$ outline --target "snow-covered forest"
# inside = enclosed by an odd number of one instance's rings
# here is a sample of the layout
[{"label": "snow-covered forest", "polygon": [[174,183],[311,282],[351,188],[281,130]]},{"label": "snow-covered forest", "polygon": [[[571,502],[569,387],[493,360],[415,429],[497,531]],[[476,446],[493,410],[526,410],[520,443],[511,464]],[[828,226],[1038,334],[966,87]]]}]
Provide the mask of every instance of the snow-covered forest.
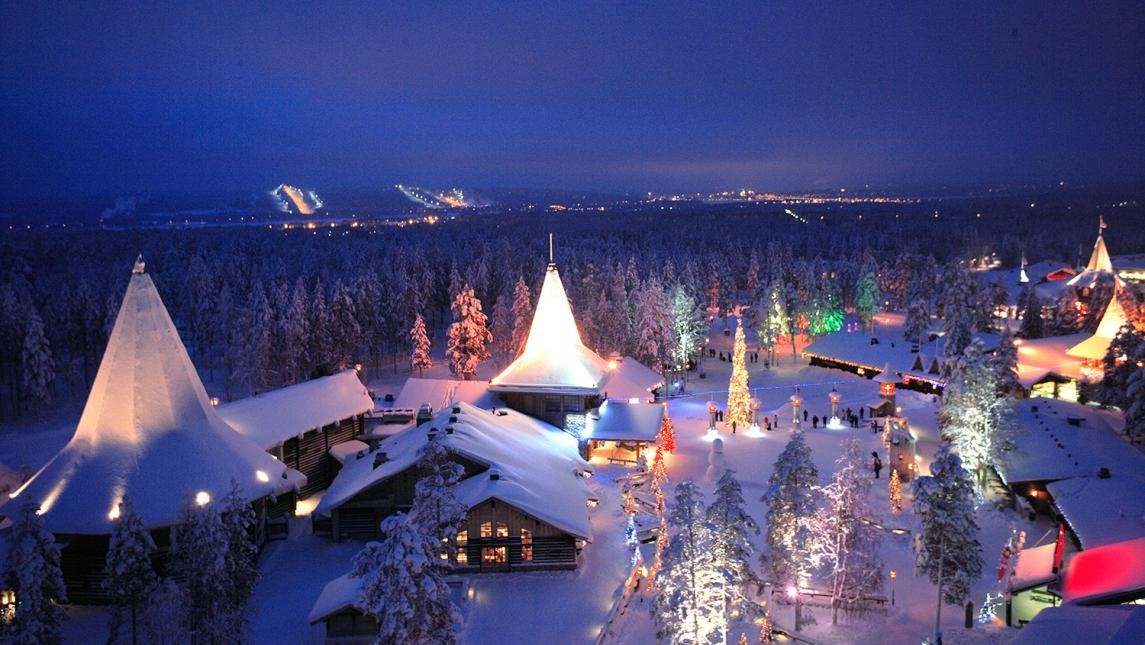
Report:
[{"label": "snow-covered forest", "polygon": [[[547,256],[547,233],[555,234],[557,258],[586,344],[604,352],[618,351],[654,366],[671,366],[688,347],[666,346],[672,325],[683,326],[696,306],[716,306],[725,315],[734,305],[749,304],[765,346],[795,331],[816,335],[839,329],[844,307],[866,320],[879,305],[920,315],[942,314],[945,304],[936,277],[946,264],[995,254],[1011,267],[1024,257],[1071,260],[1078,238],[1072,227],[1025,228],[1020,212],[983,219],[969,215],[983,205],[971,202],[900,207],[817,207],[824,220],[804,223],[777,212],[713,206],[666,212],[534,217],[488,216],[414,226],[340,227],[323,230],[249,228],[111,231],[14,231],[0,243],[0,265],[10,268],[0,280],[0,419],[43,409],[51,401],[82,399],[91,383],[134,257],[142,252],[196,363],[229,399],[296,381],[343,366],[360,364],[369,372],[408,366],[411,328],[421,313],[432,342],[443,345],[452,301],[466,284],[481,303],[492,335],[492,357],[500,366],[521,346],[522,288],[535,295]],[[1145,245],[1145,228],[1120,225],[1119,240],[1126,245]],[[995,295],[982,288],[976,296],[983,304]],[[938,207],[945,218],[926,217]]]}]

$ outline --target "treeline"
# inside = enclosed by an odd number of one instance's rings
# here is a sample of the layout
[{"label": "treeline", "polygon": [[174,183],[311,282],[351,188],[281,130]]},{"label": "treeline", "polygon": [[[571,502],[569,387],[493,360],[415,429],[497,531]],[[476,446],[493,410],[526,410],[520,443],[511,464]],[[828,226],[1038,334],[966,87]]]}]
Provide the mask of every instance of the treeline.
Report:
[{"label": "treeline", "polygon": [[1079,225],[1021,230],[1019,215],[982,222],[945,204],[942,218],[927,218],[931,205],[866,207],[814,206],[801,207],[803,222],[774,209],[749,205],[705,206],[627,213],[468,217],[427,225],[285,230],[257,228],[64,232],[13,231],[0,244],[0,350],[0,417],[11,419],[55,400],[83,398],[92,382],[136,255],[140,252],[197,365],[229,399],[358,363],[370,370],[406,368],[410,353],[409,331],[420,312],[436,347],[443,343],[451,299],[468,283],[489,314],[494,333],[493,360],[504,363],[517,348],[503,341],[517,283],[523,279],[535,300],[548,258],[547,233],[556,235],[555,258],[587,344],[602,352],[618,351],[667,368],[679,363],[679,315],[694,319],[695,309],[714,305],[724,314],[738,303],[751,303],[760,320],[781,286],[786,326],[776,333],[822,333],[838,327],[841,310],[906,309],[914,293],[929,297],[941,263],[995,250],[1014,263],[1024,249],[1027,257],[1059,257],[1091,235]]}]

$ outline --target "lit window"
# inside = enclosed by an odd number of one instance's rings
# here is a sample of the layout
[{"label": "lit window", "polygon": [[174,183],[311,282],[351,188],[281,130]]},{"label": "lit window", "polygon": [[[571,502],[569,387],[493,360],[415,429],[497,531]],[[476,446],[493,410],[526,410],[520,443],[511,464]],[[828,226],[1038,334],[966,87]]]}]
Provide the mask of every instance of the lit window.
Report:
[{"label": "lit window", "polygon": [[502,564],[507,562],[507,548],[503,546],[501,547],[486,547],[482,549],[483,562],[491,564]]},{"label": "lit window", "polygon": [[507,524],[503,522],[497,522],[496,537],[509,537],[509,530]]},{"label": "lit window", "polygon": [[521,556],[523,561],[531,561],[533,558],[533,537],[532,532],[523,528],[521,530]]},{"label": "lit window", "polygon": [[480,538],[487,538],[492,537],[492,526],[491,522],[483,522],[480,526]]},{"label": "lit window", "polygon": [[456,537],[457,553],[456,560],[459,565],[464,565],[468,563],[467,544],[468,546],[468,533],[466,529],[458,532]]}]

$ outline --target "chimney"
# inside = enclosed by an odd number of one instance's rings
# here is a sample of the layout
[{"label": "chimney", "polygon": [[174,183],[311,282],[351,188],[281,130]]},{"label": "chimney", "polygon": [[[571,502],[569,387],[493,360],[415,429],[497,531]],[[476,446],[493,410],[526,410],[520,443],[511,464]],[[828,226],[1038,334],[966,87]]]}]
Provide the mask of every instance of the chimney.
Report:
[{"label": "chimney", "polygon": [[451,435],[454,434],[454,428],[452,427],[446,427],[445,431],[447,435]]},{"label": "chimney", "polygon": [[375,455],[375,458],[373,464],[373,469],[377,469],[381,465],[388,461],[388,454],[385,452],[380,452]]},{"label": "chimney", "polygon": [[454,415],[449,417],[449,422],[451,423],[455,423],[458,421],[458,417]]},{"label": "chimney", "polygon": [[490,481],[500,481],[500,472],[494,469],[490,471],[489,476]]},{"label": "chimney", "polygon": [[453,414],[457,414],[461,413],[461,408],[458,406],[453,406],[452,408],[452,412]]}]

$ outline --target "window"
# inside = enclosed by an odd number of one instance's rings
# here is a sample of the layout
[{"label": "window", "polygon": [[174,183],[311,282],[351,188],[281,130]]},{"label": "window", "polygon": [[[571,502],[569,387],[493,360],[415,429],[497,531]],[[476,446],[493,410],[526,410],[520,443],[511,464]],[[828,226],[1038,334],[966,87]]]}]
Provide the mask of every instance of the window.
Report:
[{"label": "window", "polygon": [[503,546],[499,547],[486,547],[482,549],[483,559],[483,563],[494,564],[503,564],[507,562],[507,548]]},{"label": "window", "polygon": [[533,537],[532,532],[523,528],[521,530],[521,556],[523,561],[531,561],[533,558]]},{"label": "window", "polygon": [[468,564],[468,556],[467,552],[468,538],[468,530],[462,530],[457,533],[456,539],[457,551],[456,562],[460,565],[464,565]]},{"label": "window", "polygon": [[546,395],[545,400],[545,412],[561,412],[561,397],[558,395]]},{"label": "window", "polygon": [[480,538],[487,538],[492,537],[492,523],[487,521],[480,524]]},{"label": "window", "polygon": [[564,410],[567,412],[576,412],[578,413],[583,411],[582,406],[582,398],[578,396],[564,396]]},{"label": "window", "polygon": [[503,522],[497,522],[496,537],[509,537],[509,532],[507,524]]}]

